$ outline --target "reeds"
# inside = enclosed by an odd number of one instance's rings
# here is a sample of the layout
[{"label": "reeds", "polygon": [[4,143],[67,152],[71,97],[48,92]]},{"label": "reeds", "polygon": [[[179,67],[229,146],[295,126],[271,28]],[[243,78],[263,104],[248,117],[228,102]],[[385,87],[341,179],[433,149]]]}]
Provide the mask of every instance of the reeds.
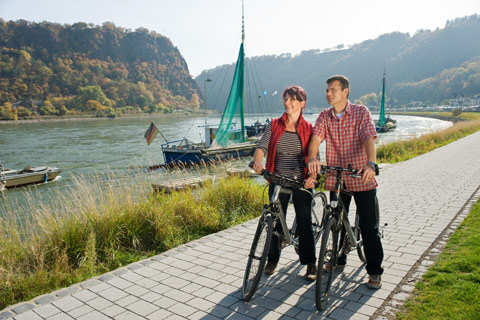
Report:
[{"label": "reeds", "polygon": [[193,190],[189,189],[171,193],[152,193],[150,183],[151,176],[147,174],[131,179],[124,175],[109,174],[109,176],[81,177],[76,179],[75,184],[67,194],[59,193],[54,204],[31,207],[32,219],[17,220],[12,212],[0,221],[0,310],[9,305],[58,289],[169,249],[192,240],[248,220],[261,213],[262,203],[262,187],[254,182],[235,177],[217,179],[216,183],[208,182],[200,189]]}]

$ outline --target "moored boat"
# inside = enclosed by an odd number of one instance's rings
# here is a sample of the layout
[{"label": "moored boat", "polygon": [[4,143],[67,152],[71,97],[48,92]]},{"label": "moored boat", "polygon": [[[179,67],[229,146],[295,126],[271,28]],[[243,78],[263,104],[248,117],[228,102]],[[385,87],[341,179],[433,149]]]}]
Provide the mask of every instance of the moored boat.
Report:
[{"label": "moored boat", "polygon": [[62,170],[58,168],[54,167],[43,166],[39,167],[33,167],[27,166],[25,169],[18,171],[14,169],[4,168],[0,164],[0,189],[9,188],[13,188],[27,185],[32,184],[45,183],[54,180],[60,174]]},{"label": "moored boat", "polygon": [[396,120],[393,119],[389,116],[385,117],[385,85],[386,79],[385,70],[383,74],[382,87],[382,93],[381,108],[380,112],[379,119],[375,124],[377,133],[381,133],[394,130],[396,127]]},{"label": "moored boat", "polygon": [[[205,141],[198,143],[192,142],[186,138],[180,140],[168,141],[161,146],[164,158],[164,166],[173,166],[177,165],[184,166],[213,162],[226,159],[244,157],[253,155],[259,135],[263,134],[264,127],[259,123],[252,126],[245,126],[244,111],[244,43],[245,37],[244,35],[243,16],[242,12],[242,39],[228,98],[218,127],[213,127],[205,125]],[[150,169],[154,169],[160,166],[154,166]]]}]

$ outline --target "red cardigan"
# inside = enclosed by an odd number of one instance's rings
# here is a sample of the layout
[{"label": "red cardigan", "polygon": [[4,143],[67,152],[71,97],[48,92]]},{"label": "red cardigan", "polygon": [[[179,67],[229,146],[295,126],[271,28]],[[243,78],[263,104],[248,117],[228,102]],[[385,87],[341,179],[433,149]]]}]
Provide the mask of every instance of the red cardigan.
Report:
[{"label": "red cardigan", "polygon": [[[281,136],[282,136],[286,129],[285,123],[286,119],[286,112],[280,118],[274,119],[272,121],[271,127],[272,133],[269,144],[266,165],[266,169],[269,173],[274,171],[274,167],[276,152],[276,146]],[[307,121],[303,117],[301,114],[298,121],[297,132],[301,141],[304,158],[305,163],[308,163],[308,147],[310,139],[312,132],[312,125]],[[304,167],[304,175],[306,179],[308,176],[308,169]]]}]

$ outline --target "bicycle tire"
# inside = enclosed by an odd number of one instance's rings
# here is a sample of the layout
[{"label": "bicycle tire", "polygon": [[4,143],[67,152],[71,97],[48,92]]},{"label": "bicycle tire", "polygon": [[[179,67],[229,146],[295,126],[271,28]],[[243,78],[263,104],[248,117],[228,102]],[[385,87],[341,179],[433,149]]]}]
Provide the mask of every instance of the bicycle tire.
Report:
[{"label": "bicycle tire", "polygon": [[269,215],[264,215],[260,218],[251,248],[248,258],[243,281],[242,292],[242,297],[245,302],[248,302],[252,297],[257,289],[264,270],[271,241],[273,229],[273,220],[272,216],[268,214]]},{"label": "bicycle tire", "polygon": [[[316,191],[313,196],[312,207],[312,227],[314,232],[315,246],[318,242],[322,234],[325,212],[326,208],[327,200],[326,194],[320,191]],[[296,253],[299,255],[299,251],[298,242],[295,242],[294,248]],[[298,232],[295,232],[295,237],[298,238]]]},{"label": "bicycle tire", "polygon": [[[364,251],[363,245],[363,241],[361,239],[361,231],[359,226],[358,215],[357,213],[356,216],[354,230],[357,234],[357,238],[358,244],[357,249],[357,253],[360,259],[363,263],[366,263],[366,257]],[[377,225],[377,229],[379,228],[380,222],[380,215],[378,199],[375,195],[375,210]]]},{"label": "bicycle tire", "polygon": [[325,220],[325,216],[327,200],[325,193],[321,191],[318,191],[314,193],[312,205],[312,212],[313,210],[312,218],[312,222],[314,230],[315,238],[315,243],[317,243],[320,238],[322,234],[323,225]]},{"label": "bicycle tire", "polygon": [[364,263],[366,263],[366,259],[364,251],[363,242],[361,235],[361,231],[358,225],[358,215],[356,215],[355,224],[353,228],[354,233],[356,234],[357,246],[356,248],[359,259]]},{"label": "bicycle tire", "polygon": [[[324,310],[328,302],[329,292],[333,278],[334,271],[337,257],[338,235],[339,231],[336,229],[337,221],[335,217],[331,216],[326,223],[322,233],[322,238],[317,268],[315,289],[315,294],[316,308],[320,311]],[[324,266],[327,261],[331,266],[327,272],[324,271]]]}]

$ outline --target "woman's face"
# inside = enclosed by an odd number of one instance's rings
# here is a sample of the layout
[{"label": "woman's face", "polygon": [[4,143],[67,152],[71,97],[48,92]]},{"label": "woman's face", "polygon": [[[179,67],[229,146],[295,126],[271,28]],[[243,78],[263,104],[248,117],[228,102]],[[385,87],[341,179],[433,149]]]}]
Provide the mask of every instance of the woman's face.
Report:
[{"label": "woman's face", "polygon": [[287,94],[284,98],[284,102],[285,112],[290,115],[292,115],[298,113],[302,110],[305,105],[305,101],[300,101],[295,98],[295,96],[291,96]]}]

